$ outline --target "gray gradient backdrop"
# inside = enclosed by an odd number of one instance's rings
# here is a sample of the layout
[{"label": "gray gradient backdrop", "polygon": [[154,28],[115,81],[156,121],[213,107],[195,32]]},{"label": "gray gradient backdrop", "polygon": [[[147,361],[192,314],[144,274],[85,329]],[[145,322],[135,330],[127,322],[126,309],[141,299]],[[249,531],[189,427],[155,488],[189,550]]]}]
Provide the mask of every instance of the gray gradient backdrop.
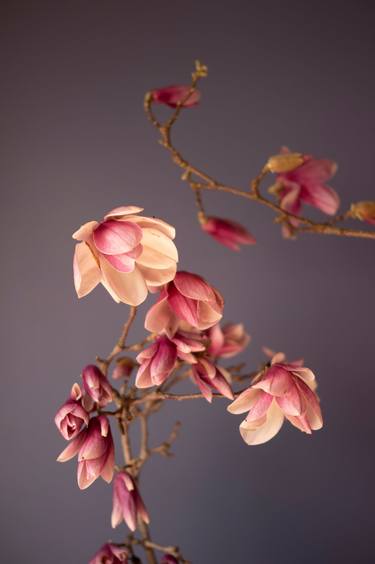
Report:
[{"label": "gray gradient backdrop", "polygon": [[[143,483],[144,496],[151,513],[153,536],[162,543],[179,543],[193,563],[316,564],[374,562],[374,328],[374,242],[307,235],[294,243],[282,240],[269,212],[225,195],[208,194],[205,198],[209,211],[244,222],[258,238],[258,244],[236,255],[201,234],[196,222],[191,194],[179,181],[179,173],[164,154],[142,112],[143,93],[150,88],[186,80],[197,56],[209,65],[210,77],[204,84],[202,106],[186,113],[176,129],[175,140],[189,158],[225,181],[243,186],[280,145],[336,159],[340,166],[334,182],[344,205],[357,198],[374,198],[374,5],[371,1],[315,2],[134,2],[122,1],[1,2],[1,194],[2,300],[1,487],[1,563],[83,564],[107,538],[120,539],[125,529],[110,530],[111,489],[99,480],[84,493],[77,490],[74,461],[60,466],[54,459],[65,444],[51,420],[83,365],[110,350],[126,313],[101,288],[80,302],[73,291],[71,268],[73,245],[71,234],[83,221],[98,218],[111,207],[130,203],[144,206],[148,214],[158,215],[176,225],[182,267],[203,274],[226,295],[226,319],[244,321],[254,340],[245,357],[255,366],[263,344],[286,351],[290,358],[302,356],[318,375],[326,426],[310,438],[287,425],[269,445],[251,448],[243,444],[236,428],[241,419],[226,414],[223,403],[210,407],[204,402],[168,406],[153,428],[153,439],[163,438],[177,417],[184,423],[174,460],[156,459],[146,467]],[[133,338],[142,337],[142,322],[138,319]]]}]

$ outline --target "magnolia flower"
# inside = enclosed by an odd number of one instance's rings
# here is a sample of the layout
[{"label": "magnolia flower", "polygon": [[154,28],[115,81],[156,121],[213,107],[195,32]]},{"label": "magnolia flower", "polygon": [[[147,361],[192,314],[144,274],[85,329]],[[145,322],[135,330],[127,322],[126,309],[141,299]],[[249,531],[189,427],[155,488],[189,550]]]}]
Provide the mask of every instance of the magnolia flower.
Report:
[{"label": "magnolia flower", "polygon": [[286,418],[296,427],[302,431],[311,434],[312,430],[317,430],[324,426],[318,398],[315,392],[316,385],[314,373],[301,365],[301,361],[286,363],[282,361],[286,358],[283,354],[276,354],[272,359],[271,364],[253,385],[239,395],[227,408],[230,413],[237,414],[249,412],[246,418],[240,425],[240,433],[247,445],[257,445],[268,441],[277,434]]},{"label": "magnolia flower", "polygon": [[153,102],[167,105],[173,108],[175,108],[180,105],[185,108],[188,108],[197,105],[200,99],[200,92],[196,89],[189,94],[191,87],[187,85],[174,85],[171,86],[153,90],[150,94]]},{"label": "magnolia flower", "polygon": [[206,400],[211,403],[213,395],[213,389],[229,399],[233,399],[233,393],[229,384],[230,376],[228,372],[222,367],[216,366],[206,359],[200,358],[196,364],[192,365],[192,378],[200,390]]},{"label": "magnolia flower", "polygon": [[224,302],[221,294],[198,275],[186,272],[180,271],[176,275],[173,281],[163,288],[160,293],[159,300],[151,307],[146,316],[145,323],[145,328],[151,332],[159,333],[166,332],[169,336],[173,336],[182,321],[193,327],[201,330],[209,328],[221,319]]},{"label": "magnolia flower", "polygon": [[255,244],[256,240],[243,226],[236,222],[230,220],[214,217],[207,217],[201,224],[203,230],[213,237],[219,243],[235,251],[239,251],[241,244],[246,245]]},{"label": "magnolia flower", "polygon": [[[287,172],[278,174],[276,185],[270,188],[271,192],[276,193],[280,200],[280,206],[287,211],[295,215],[299,215],[303,202],[317,208],[328,215],[335,215],[339,206],[339,196],[332,188],[325,184],[336,172],[337,166],[335,162],[327,159],[316,159],[305,155],[303,164]],[[291,219],[292,225],[298,225],[298,221]],[[285,155],[289,154],[289,149],[282,149]]]},{"label": "magnolia flower", "polygon": [[69,398],[60,408],[56,414],[55,419],[55,423],[60,432],[65,439],[68,440],[75,438],[78,434],[84,424],[87,425],[89,421],[89,415],[85,408],[83,407],[81,402],[82,396],[81,390],[78,384],[74,384]]},{"label": "magnolia flower", "polygon": [[90,420],[88,428],[80,432],[63,451],[57,459],[61,463],[69,460],[78,454],[78,465],[77,476],[79,488],[84,489],[88,488],[100,475],[108,484],[112,480],[114,468],[114,445],[108,419],[103,416],[94,417]]},{"label": "magnolia flower", "polygon": [[200,332],[198,333],[191,332],[185,331],[178,331],[170,341],[176,346],[177,355],[178,359],[182,360],[189,364],[195,364],[197,361],[195,354],[201,352],[205,351],[206,347],[204,340],[204,336],[202,336]]},{"label": "magnolia flower", "polygon": [[222,328],[220,324],[216,324],[206,332],[210,342],[209,346],[207,350],[208,354],[216,358],[220,357],[225,358],[229,358],[235,356],[244,350],[250,342],[250,337],[245,330],[243,324],[227,324]]},{"label": "magnolia flower", "polygon": [[178,256],[173,240],[175,236],[175,229],[160,219],[145,217],[136,215],[144,209],[136,206],[125,206],[114,209],[107,214],[102,222],[91,221],[83,225],[73,234],[73,238],[82,242],[76,245],[74,257],[74,281],[77,294],[80,298],[91,292],[100,281],[116,302],[122,302],[135,306],[146,300],[148,289],[161,286],[174,278]]},{"label": "magnolia flower", "polygon": [[350,214],[353,218],[375,225],[375,201],[361,201],[352,204],[350,210]]},{"label": "magnolia flower", "polygon": [[136,357],[140,365],[137,373],[135,385],[139,388],[147,388],[153,386],[159,386],[166,380],[173,370],[176,362],[177,356],[176,346],[165,336],[160,336],[151,346],[145,349]]},{"label": "magnolia flower", "polygon": [[119,564],[123,563],[127,564],[129,555],[127,548],[117,546],[109,542],[103,545],[90,561],[89,564]]},{"label": "magnolia flower", "polygon": [[120,524],[123,519],[125,521],[131,531],[135,531],[138,520],[140,520],[147,524],[149,523],[149,517],[146,509],[137,487],[132,477],[127,472],[123,471],[118,473],[115,478],[113,488],[113,507],[111,519],[112,527],[114,528]]},{"label": "magnolia flower", "polygon": [[112,392],[112,388],[107,379],[97,366],[93,365],[88,365],[83,369],[82,376],[85,392],[101,407],[103,407],[112,401],[113,397]]}]

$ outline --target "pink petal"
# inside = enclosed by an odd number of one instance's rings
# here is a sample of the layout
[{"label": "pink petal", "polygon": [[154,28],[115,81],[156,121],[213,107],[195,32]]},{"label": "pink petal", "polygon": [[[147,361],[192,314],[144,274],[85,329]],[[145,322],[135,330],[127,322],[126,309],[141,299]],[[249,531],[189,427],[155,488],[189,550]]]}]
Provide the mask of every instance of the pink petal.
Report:
[{"label": "pink petal", "polygon": [[129,252],[140,244],[142,237],[142,229],[134,223],[130,222],[113,220],[109,219],[99,225],[93,233],[93,238],[96,248],[102,253],[108,255],[117,255]]},{"label": "pink petal", "polygon": [[317,184],[304,187],[304,188],[301,194],[301,199],[305,202],[319,209],[323,212],[329,215],[334,215],[336,214],[340,204],[340,200],[338,195],[335,190],[328,186]]},{"label": "pink petal", "polygon": [[135,259],[130,257],[128,254],[125,253],[120,255],[105,255],[102,260],[107,260],[114,268],[120,272],[128,273],[133,271],[135,266]]},{"label": "pink petal", "polygon": [[212,289],[203,278],[195,274],[190,273],[182,271],[178,271],[174,280],[174,284],[180,293],[189,298],[196,300],[211,301],[215,301],[215,295]]},{"label": "pink petal", "polygon": [[149,332],[160,333],[164,330],[167,332],[168,336],[172,336],[178,328],[178,320],[168,303],[166,294],[163,293],[164,297],[152,306],[147,313],[145,319],[145,327]]},{"label": "pink petal", "polygon": [[194,327],[199,327],[198,310],[198,302],[195,300],[187,298],[183,295],[172,285],[169,291],[168,302],[171,308],[176,315]]},{"label": "pink petal", "polygon": [[87,436],[87,430],[85,429],[76,437],[72,440],[69,444],[60,454],[57,459],[58,462],[65,462],[73,458],[77,454],[84,442]]},{"label": "pink petal", "polygon": [[284,420],[283,414],[275,402],[273,401],[262,424],[257,424],[257,422],[248,422],[245,419],[240,426],[240,433],[247,445],[257,445],[265,443],[271,439],[279,432]]},{"label": "pink petal", "polygon": [[183,107],[188,108],[197,105],[200,99],[200,93],[198,90],[194,90],[190,95],[188,99],[186,99],[190,91],[191,87],[187,85],[172,85],[160,89],[156,89],[151,92],[152,98],[155,103],[165,104],[171,107],[175,108],[181,102],[183,102]]},{"label": "pink petal", "polygon": [[250,387],[242,392],[227,408],[228,412],[235,414],[241,414],[250,411],[255,404],[256,404],[258,399],[264,392],[260,390]]}]

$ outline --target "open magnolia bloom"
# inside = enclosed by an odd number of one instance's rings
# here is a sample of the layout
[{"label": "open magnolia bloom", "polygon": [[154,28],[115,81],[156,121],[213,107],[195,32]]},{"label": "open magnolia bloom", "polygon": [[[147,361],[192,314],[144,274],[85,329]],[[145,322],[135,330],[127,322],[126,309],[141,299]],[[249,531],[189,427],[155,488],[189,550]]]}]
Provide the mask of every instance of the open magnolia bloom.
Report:
[{"label": "open magnolia bloom", "polygon": [[172,337],[181,325],[181,321],[189,327],[201,330],[207,329],[219,321],[222,317],[224,301],[220,293],[200,276],[187,272],[179,271],[172,282],[165,286],[160,293],[159,300],[149,310],[145,319],[145,327],[148,331],[158,333],[165,332],[168,336]]},{"label": "open magnolia bloom", "polygon": [[240,394],[227,408],[230,413],[237,414],[248,412],[246,419],[240,424],[240,433],[247,445],[255,445],[265,443],[277,434],[286,418],[296,427],[302,431],[311,434],[312,430],[317,430],[324,426],[318,398],[315,392],[316,387],[315,376],[311,370],[302,366],[300,361],[284,363],[285,356],[281,353],[275,355],[271,362],[271,366],[265,370],[254,384]]},{"label": "open magnolia bloom", "polygon": [[73,234],[73,238],[81,242],[76,245],[73,264],[75,286],[78,297],[82,297],[88,294],[101,282],[116,302],[123,302],[133,306],[141,304],[146,298],[149,288],[161,286],[174,279],[178,254],[173,241],[175,234],[175,229],[162,220],[138,215],[144,209],[136,206],[124,206],[114,209],[106,214],[102,222],[91,221],[83,225]]}]

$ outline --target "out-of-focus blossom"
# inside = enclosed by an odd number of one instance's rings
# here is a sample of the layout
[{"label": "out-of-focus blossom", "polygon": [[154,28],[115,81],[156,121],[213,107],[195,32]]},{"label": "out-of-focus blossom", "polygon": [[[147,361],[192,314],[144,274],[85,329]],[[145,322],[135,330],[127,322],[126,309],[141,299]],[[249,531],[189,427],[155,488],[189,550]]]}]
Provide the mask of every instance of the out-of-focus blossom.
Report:
[{"label": "out-of-focus blossom", "polygon": [[153,102],[167,105],[175,109],[178,105],[182,105],[182,107],[187,108],[197,105],[200,99],[200,93],[196,88],[189,94],[191,87],[187,85],[172,85],[164,88],[156,89],[150,92]]},{"label": "out-of-focus blossom", "polygon": [[116,364],[112,373],[112,378],[116,380],[125,379],[129,378],[136,364],[132,358],[128,357],[121,357],[116,360]]},{"label": "out-of-focus blossom", "polygon": [[230,220],[214,217],[207,217],[201,224],[203,230],[213,237],[216,241],[232,250],[236,251],[240,251],[240,245],[249,245],[257,243],[255,239],[241,224]]},{"label": "out-of-focus blossom", "polygon": [[114,446],[110,426],[108,420],[105,416],[101,415],[90,420],[88,428],[80,432],[70,443],[57,459],[61,463],[69,460],[78,454],[78,465],[77,476],[79,488],[84,489],[88,488],[100,475],[108,484],[112,480],[114,468]]},{"label": "out-of-focus blossom", "polygon": [[84,424],[87,425],[89,421],[89,415],[85,408],[83,407],[81,402],[82,396],[81,390],[78,384],[74,384],[69,398],[60,408],[56,414],[55,419],[55,423],[61,434],[66,440],[70,440],[76,437]]},{"label": "out-of-focus blossom", "polygon": [[[317,159],[306,156],[303,164],[292,170],[277,175],[277,183],[269,190],[276,194],[280,201],[280,206],[285,210],[295,215],[299,215],[303,203],[305,203],[317,208],[328,215],[332,215],[336,214],[340,203],[338,193],[325,183],[334,176],[337,169],[337,165],[334,161],[326,159]],[[291,222],[294,226],[298,225],[298,221],[292,218]],[[285,156],[290,154],[287,148],[283,149]]]},{"label": "out-of-focus blossom", "polygon": [[243,324],[227,324],[221,328],[220,324],[216,324],[206,332],[210,343],[207,351],[209,355],[215,358],[221,357],[224,358],[230,358],[242,352],[246,348],[250,341],[250,337],[245,330]]},{"label": "out-of-focus blossom", "polygon": [[111,386],[107,379],[97,366],[93,365],[88,365],[83,369],[82,376],[85,392],[101,407],[103,407],[112,401],[113,397]]},{"label": "out-of-focus blossom", "polygon": [[128,559],[129,555],[128,550],[124,547],[120,547],[113,544],[109,542],[103,545],[90,561],[89,564],[128,564]]},{"label": "out-of-focus blossom", "polygon": [[149,523],[149,517],[146,509],[135,482],[131,476],[127,472],[123,471],[118,473],[114,479],[113,492],[113,507],[111,519],[112,527],[114,528],[120,524],[123,519],[132,532],[136,529],[138,520],[140,520],[147,524]]},{"label": "out-of-focus blossom", "polygon": [[192,378],[204,397],[208,402],[212,402],[213,391],[216,391],[229,399],[233,399],[234,396],[229,383],[230,375],[223,367],[216,366],[208,360],[203,358],[200,358],[197,364],[192,365]]},{"label": "out-of-focus blossom", "polygon": [[191,273],[180,271],[176,275],[174,280],[164,287],[160,293],[159,300],[151,307],[146,316],[145,323],[146,329],[152,332],[159,333],[166,332],[169,336],[173,336],[182,321],[195,328],[202,330],[209,328],[221,319],[224,302],[220,293],[206,282],[202,277]]},{"label": "out-of-focus blossom", "polygon": [[161,562],[161,564],[178,564],[178,561],[173,555],[169,554],[165,554],[162,559]]},{"label": "out-of-focus blossom", "polygon": [[73,234],[73,238],[82,242],[76,245],[74,257],[74,281],[78,298],[88,294],[101,282],[115,301],[137,306],[146,300],[148,289],[161,286],[173,279],[175,275],[178,256],[177,250],[173,242],[175,235],[175,229],[160,219],[145,217],[137,215],[144,209],[136,206],[123,206],[110,211],[101,222],[91,221],[83,225]]},{"label": "out-of-focus blossom", "polygon": [[145,349],[137,356],[137,360],[140,364],[137,374],[135,383],[138,388],[147,388],[153,386],[159,386],[166,380],[173,370],[177,357],[177,352],[175,344],[170,341],[167,336],[159,336],[152,345]]},{"label": "out-of-focus blossom", "polygon": [[271,362],[270,367],[263,372],[255,383],[237,397],[227,408],[230,413],[237,414],[248,412],[246,419],[240,424],[240,433],[246,443],[250,445],[261,444],[271,439],[277,434],[286,418],[296,427],[302,431],[310,434],[314,430],[319,430],[323,426],[323,422],[318,398],[315,392],[316,385],[314,374],[308,368],[301,366],[301,361],[284,363],[285,356],[281,353],[275,355]]},{"label": "out-of-focus blossom", "polygon": [[350,213],[351,217],[367,222],[367,223],[375,225],[375,201],[362,201],[351,204]]}]

